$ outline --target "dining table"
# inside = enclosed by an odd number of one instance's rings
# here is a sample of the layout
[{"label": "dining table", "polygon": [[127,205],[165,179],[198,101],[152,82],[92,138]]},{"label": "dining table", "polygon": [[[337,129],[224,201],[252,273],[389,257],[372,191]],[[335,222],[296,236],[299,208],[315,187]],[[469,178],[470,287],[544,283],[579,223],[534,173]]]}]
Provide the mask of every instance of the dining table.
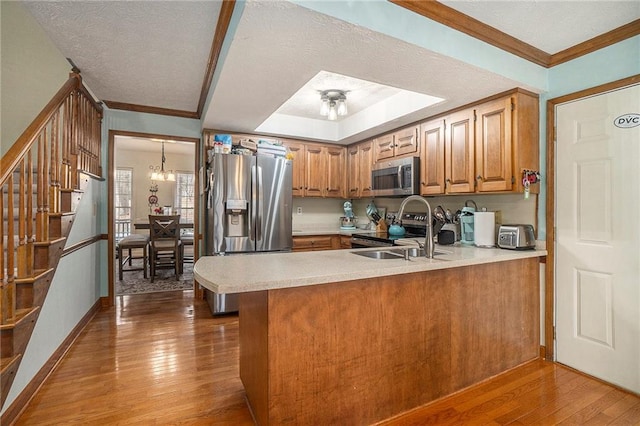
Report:
[{"label": "dining table", "polygon": [[[134,222],[134,228],[137,230],[146,230],[150,229],[150,225],[149,222]],[[193,229],[194,225],[193,222],[180,222],[179,225],[180,229]]]}]

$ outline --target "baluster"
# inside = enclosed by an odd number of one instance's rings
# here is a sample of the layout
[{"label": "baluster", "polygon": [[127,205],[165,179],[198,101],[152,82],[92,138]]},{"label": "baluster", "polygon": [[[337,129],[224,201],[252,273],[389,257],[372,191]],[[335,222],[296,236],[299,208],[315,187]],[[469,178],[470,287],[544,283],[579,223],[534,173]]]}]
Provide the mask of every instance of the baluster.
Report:
[{"label": "baluster", "polygon": [[41,133],[38,137],[38,157],[37,161],[38,173],[38,182],[37,186],[38,202],[36,217],[36,241],[47,241],[49,236],[48,229],[48,207],[47,203],[48,185],[48,165],[47,142],[46,133]]},{"label": "baluster", "polygon": [[58,130],[59,120],[59,113],[57,112],[52,116],[51,123],[51,175],[49,204],[50,206],[50,212],[58,213],[61,211],[60,200],[60,183],[59,179],[60,155],[59,143],[60,143]]},{"label": "baluster", "polygon": [[27,165],[27,190],[26,223],[27,245],[26,262],[26,275],[28,276],[33,273],[34,265],[34,244],[35,240],[34,223],[34,219],[33,214],[34,210],[33,206],[35,194],[33,188],[34,183],[33,181],[34,169],[32,155],[33,151],[33,147],[28,150],[26,155]]},{"label": "baluster", "polygon": [[26,166],[24,158],[20,163],[19,168],[18,215],[18,236],[17,259],[17,277],[26,277],[26,250],[27,248],[26,244],[27,240],[26,233],[26,214],[26,199],[27,195],[25,178],[26,170]]},{"label": "baluster", "polygon": [[6,252],[6,278],[2,283],[2,290],[0,296],[0,324],[6,324],[14,321],[15,311],[15,280],[14,261],[15,245],[14,222],[14,215],[13,210],[14,206],[13,195],[13,191],[14,179],[12,173],[7,180],[7,227],[6,238],[7,243]]}]

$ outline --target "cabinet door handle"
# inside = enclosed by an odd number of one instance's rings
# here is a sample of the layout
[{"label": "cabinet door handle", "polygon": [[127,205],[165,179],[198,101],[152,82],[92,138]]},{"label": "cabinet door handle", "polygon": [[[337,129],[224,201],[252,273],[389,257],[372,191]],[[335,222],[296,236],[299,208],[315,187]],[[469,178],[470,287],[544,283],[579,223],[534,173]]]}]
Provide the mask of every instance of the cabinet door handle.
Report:
[{"label": "cabinet door handle", "polygon": [[476,180],[483,180],[482,176],[480,175],[479,174],[476,178]]}]

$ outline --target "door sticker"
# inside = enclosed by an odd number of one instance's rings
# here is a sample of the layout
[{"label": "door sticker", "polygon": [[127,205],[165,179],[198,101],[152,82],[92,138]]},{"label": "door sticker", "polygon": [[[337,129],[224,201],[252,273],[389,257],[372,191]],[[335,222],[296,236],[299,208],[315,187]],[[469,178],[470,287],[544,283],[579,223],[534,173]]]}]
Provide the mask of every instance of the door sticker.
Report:
[{"label": "door sticker", "polygon": [[618,117],[614,119],[614,125],[619,128],[632,128],[640,125],[640,114],[636,113],[628,113],[630,114],[625,114]]}]

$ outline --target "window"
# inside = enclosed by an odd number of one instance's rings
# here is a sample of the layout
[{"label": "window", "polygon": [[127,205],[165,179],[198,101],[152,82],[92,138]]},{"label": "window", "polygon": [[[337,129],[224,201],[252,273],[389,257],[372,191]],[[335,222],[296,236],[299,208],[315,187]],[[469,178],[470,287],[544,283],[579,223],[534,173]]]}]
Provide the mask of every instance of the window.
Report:
[{"label": "window", "polygon": [[127,236],[131,233],[131,223],[132,213],[131,209],[132,193],[132,168],[117,168],[115,173],[114,192],[115,220],[115,234],[116,242]]},{"label": "window", "polygon": [[178,171],[176,174],[176,197],[175,208],[177,213],[181,215],[181,222],[188,223],[194,223],[194,184],[195,176],[193,172],[182,172]]}]

